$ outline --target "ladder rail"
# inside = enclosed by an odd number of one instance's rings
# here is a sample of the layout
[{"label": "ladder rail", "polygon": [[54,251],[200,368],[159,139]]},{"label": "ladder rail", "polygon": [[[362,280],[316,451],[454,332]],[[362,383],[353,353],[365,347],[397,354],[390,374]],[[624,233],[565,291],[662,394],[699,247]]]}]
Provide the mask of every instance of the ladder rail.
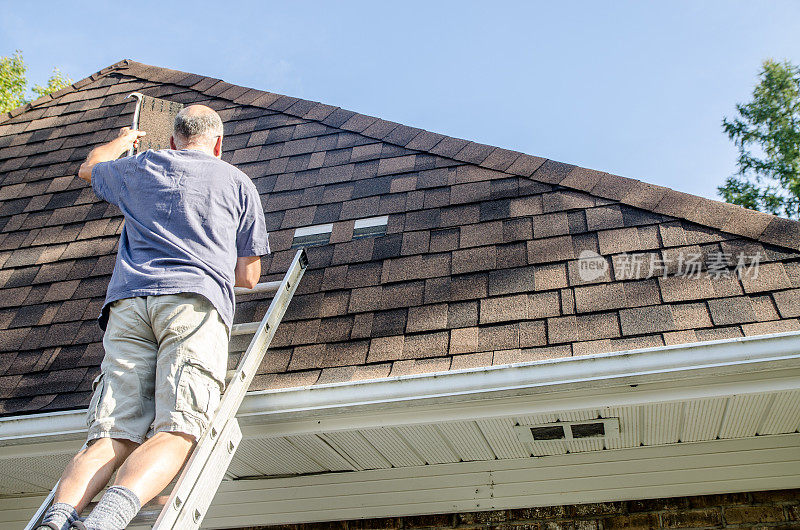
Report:
[{"label": "ladder rail", "polygon": [[296,254],[280,286],[241,360],[234,375],[224,393],[210,426],[204,432],[183,469],[167,503],[153,526],[154,530],[167,530],[175,528],[179,520],[181,529],[199,528],[209,505],[200,506],[194,502],[195,496],[210,503],[213,497],[195,487],[198,483],[217,445],[222,438],[220,434],[227,431],[229,421],[236,421],[235,416],[260,365],[278,326],[291,300],[308,263],[305,251],[300,249]]}]

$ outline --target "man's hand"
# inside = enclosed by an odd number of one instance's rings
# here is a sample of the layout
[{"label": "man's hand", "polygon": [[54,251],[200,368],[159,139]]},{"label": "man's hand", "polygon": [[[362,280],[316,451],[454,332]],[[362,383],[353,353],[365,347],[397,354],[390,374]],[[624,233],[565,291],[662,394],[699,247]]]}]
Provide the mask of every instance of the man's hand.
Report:
[{"label": "man's hand", "polygon": [[127,151],[131,146],[137,149],[138,145],[138,139],[146,135],[146,131],[137,130],[133,130],[128,127],[123,127],[120,131],[118,136],[116,140],[120,141],[124,147],[123,152]]},{"label": "man's hand", "polygon": [[261,260],[260,256],[248,256],[246,257],[238,257],[235,269],[235,287],[244,287],[250,289],[254,288],[260,278],[261,268]]},{"label": "man's hand", "polygon": [[135,149],[138,145],[138,139],[146,134],[144,131],[132,130],[128,127],[124,127],[120,131],[117,138],[92,150],[87,157],[86,161],[80,166],[78,173],[78,177],[91,184],[91,176],[93,167],[98,163],[115,160],[133,146]]}]

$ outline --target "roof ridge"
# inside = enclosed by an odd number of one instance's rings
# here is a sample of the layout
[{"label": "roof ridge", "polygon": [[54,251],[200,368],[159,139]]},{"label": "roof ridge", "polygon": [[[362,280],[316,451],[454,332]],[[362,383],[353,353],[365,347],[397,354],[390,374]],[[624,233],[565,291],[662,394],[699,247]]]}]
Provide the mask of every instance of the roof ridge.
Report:
[{"label": "roof ridge", "polygon": [[40,105],[78,90],[84,86],[101,78],[115,71],[126,67],[131,61],[127,59],[123,59],[65,87],[49,94],[47,94],[21,106],[4,113],[0,113],[0,124],[21,114],[37,107]]},{"label": "roof ridge", "polygon": [[[790,249],[800,250],[800,222],[630,178],[559,162],[523,153],[440,134],[317,102],[228,83],[220,79],[149,65],[125,59],[51,95],[52,99],[77,89],[115,70],[128,70],[130,75],[155,82],[166,82],[193,89],[210,97],[226,99],[234,103],[258,107],[317,122],[405,148],[423,152],[469,164],[587,193],[653,212],[687,220],[708,227]],[[47,100],[46,96],[29,104],[31,108]],[[27,106],[14,110],[18,116]]]}]

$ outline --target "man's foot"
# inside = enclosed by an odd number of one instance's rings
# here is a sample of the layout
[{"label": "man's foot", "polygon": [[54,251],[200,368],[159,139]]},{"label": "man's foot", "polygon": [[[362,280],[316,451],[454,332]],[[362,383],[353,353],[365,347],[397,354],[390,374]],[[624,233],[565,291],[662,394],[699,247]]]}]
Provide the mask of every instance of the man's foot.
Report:
[{"label": "man's foot", "polygon": [[48,523],[43,523],[39,526],[38,526],[36,530],[62,530],[62,527],[52,522],[46,522]]},{"label": "man's foot", "polygon": [[82,521],[73,521],[72,523],[71,530],[87,530],[87,528]]}]

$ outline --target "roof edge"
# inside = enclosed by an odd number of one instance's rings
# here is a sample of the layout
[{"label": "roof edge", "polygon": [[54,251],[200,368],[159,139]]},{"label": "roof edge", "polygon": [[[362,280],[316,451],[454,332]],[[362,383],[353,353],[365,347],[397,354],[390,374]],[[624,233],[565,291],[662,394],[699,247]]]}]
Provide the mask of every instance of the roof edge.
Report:
[{"label": "roof edge", "polygon": [[[652,383],[654,387],[646,392],[644,388],[613,399],[664,401],[679,399],[688,391],[673,383],[682,380],[692,387],[693,397],[738,393],[779,391],[797,387],[800,371],[800,330],[767,335],[717,340],[495,366],[251,392],[247,395],[237,415],[246,434],[253,435],[267,428],[271,434],[288,434],[318,428],[320,416],[325,415],[328,429],[340,422],[345,426],[355,426],[353,414],[366,426],[384,425],[388,421],[439,421],[464,419],[481,400],[539,395],[536,400],[525,399],[525,407],[548,407],[547,394],[568,393],[575,406],[589,407],[602,394],[610,407],[608,393]],[[85,430],[84,409],[0,418],[3,434],[0,444],[8,446],[79,437]],[[725,376],[764,374],[781,374],[769,385],[762,380],[725,382]],[[404,410],[385,414],[386,407],[401,404]],[[500,411],[484,411],[491,416]]]},{"label": "roof edge", "polygon": [[112,72],[126,67],[131,61],[126,58],[120,61],[102,69],[57,91],[40,97],[26,104],[4,113],[0,113],[0,124],[23,113],[33,109],[40,105],[73,92],[94,81],[107,75]]}]

